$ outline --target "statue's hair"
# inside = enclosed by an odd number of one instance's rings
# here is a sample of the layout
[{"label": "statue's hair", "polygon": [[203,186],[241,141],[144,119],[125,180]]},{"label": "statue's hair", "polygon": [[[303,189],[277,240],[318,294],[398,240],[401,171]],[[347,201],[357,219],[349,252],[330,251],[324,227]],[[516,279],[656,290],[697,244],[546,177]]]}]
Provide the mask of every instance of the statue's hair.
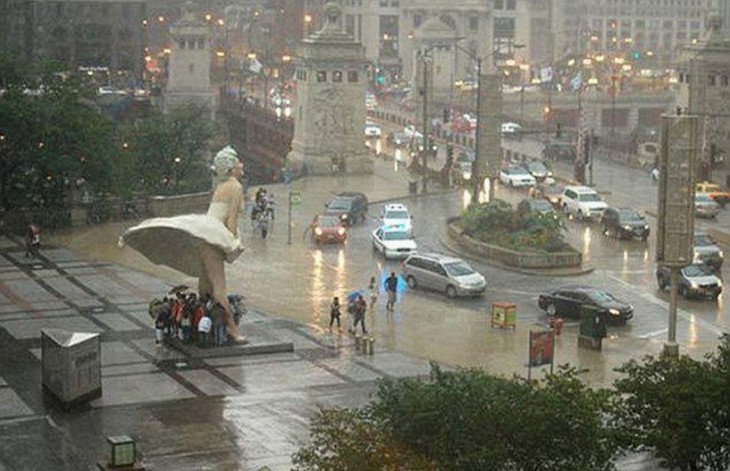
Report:
[{"label": "statue's hair", "polygon": [[235,163],[239,160],[237,152],[229,145],[219,151],[214,158],[213,165],[213,170],[218,178],[222,178],[230,175]]}]

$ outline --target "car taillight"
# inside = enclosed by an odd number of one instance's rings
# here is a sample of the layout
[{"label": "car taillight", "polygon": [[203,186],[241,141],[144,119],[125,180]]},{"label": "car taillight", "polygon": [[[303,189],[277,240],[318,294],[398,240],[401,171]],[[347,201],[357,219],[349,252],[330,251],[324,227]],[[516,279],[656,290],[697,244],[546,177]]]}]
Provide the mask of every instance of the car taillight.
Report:
[{"label": "car taillight", "polygon": [[340,226],[337,230],[337,232],[340,236],[344,235],[346,231],[345,228],[341,227]]},{"label": "car taillight", "polygon": [[315,233],[317,236],[321,236],[322,235],[322,231],[321,228],[317,227],[316,229],[315,227]]}]

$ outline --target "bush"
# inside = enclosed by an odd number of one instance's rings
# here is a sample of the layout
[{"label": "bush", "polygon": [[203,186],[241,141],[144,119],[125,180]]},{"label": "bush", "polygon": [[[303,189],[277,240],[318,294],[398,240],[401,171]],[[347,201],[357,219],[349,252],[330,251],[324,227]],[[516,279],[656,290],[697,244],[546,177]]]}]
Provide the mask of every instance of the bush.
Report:
[{"label": "bush", "polygon": [[520,251],[529,250],[548,252],[575,251],[572,247],[563,240],[564,225],[560,218],[527,212],[518,212],[507,202],[498,199],[487,204],[471,206],[462,213],[461,226],[464,233],[482,242]]}]

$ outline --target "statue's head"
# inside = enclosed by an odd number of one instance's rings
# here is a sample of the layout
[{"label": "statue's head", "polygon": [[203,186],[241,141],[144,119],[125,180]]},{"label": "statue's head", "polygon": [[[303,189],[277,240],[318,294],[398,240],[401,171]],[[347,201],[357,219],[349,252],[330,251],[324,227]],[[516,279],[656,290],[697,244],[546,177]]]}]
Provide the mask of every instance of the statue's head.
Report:
[{"label": "statue's head", "polygon": [[217,177],[221,178],[223,177],[230,176],[235,165],[239,160],[237,152],[229,145],[218,152],[214,158],[213,169]]}]

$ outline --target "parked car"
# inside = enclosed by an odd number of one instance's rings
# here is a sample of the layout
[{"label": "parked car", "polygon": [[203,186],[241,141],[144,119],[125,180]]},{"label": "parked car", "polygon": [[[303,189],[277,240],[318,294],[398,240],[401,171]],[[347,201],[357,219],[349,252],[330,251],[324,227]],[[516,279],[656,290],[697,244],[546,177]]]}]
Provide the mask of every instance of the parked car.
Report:
[{"label": "parked car", "polygon": [[694,232],[693,262],[695,264],[703,264],[716,272],[720,271],[724,261],[724,253],[715,242],[708,234],[701,232]]},{"label": "parked car", "polygon": [[473,162],[475,157],[473,152],[469,151],[465,151],[459,153],[454,164],[454,168],[461,176],[462,180],[470,180],[472,173],[472,168]]},{"label": "parked car", "polygon": [[706,193],[716,202],[722,207],[724,208],[726,204],[730,201],[730,192],[719,185],[711,182],[704,181],[696,183],[696,193]]},{"label": "parked car", "polygon": [[501,170],[499,176],[500,182],[511,187],[528,187],[536,185],[536,179],[525,169],[518,166],[511,166]]},{"label": "parked car", "polygon": [[555,316],[563,318],[579,318],[584,306],[595,308],[606,315],[606,320],[614,324],[623,325],[634,316],[633,307],[629,304],[619,300],[606,291],[591,286],[565,286],[551,292],[539,294],[538,306],[550,316]]},{"label": "parked car", "polygon": [[402,275],[412,289],[418,287],[429,289],[445,293],[450,299],[457,296],[478,295],[484,292],[486,288],[486,280],[481,274],[473,270],[471,266],[461,259],[445,255],[429,253],[430,254],[413,254],[402,263]]},{"label": "parked car", "polygon": [[345,223],[350,227],[357,222],[365,219],[368,212],[368,199],[364,194],[355,192],[344,192],[337,195],[335,198],[325,205],[327,209],[326,214],[333,214],[338,216]]},{"label": "parked car", "polygon": [[501,131],[502,135],[506,137],[517,134],[522,131],[522,126],[517,123],[511,122],[501,123]]},{"label": "parked car", "polygon": [[412,232],[412,216],[406,206],[400,203],[392,203],[384,205],[380,217],[382,225],[389,227],[395,227],[400,228],[408,232]]},{"label": "parked car", "polygon": [[380,137],[382,133],[381,127],[378,124],[368,121],[365,124],[364,134],[366,138]]},{"label": "parked car", "polygon": [[386,259],[405,258],[416,252],[417,246],[411,231],[398,226],[392,226],[382,225],[372,232],[372,245],[374,250],[381,252]]},{"label": "parked car", "polygon": [[707,218],[716,218],[720,210],[720,206],[706,193],[696,193],[694,201],[694,212],[696,217]]},{"label": "parked car", "polygon": [[419,139],[417,140],[409,136],[402,132],[392,132],[388,134],[386,139],[389,144],[396,148],[405,147],[409,146],[412,141],[415,145],[417,145],[422,141]]},{"label": "parked car", "polygon": [[545,217],[559,217],[552,205],[546,199],[528,198],[521,201],[517,206],[517,211],[520,213],[536,213]]},{"label": "parked car", "polygon": [[335,215],[325,213],[316,215],[310,224],[312,242],[318,243],[344,243],[347,239],[348,235],[348,231],[347,227],[340,218]]},{"label": "parked car", "polygon": [[[693,297],[703,297],[717,299],[722,291],[722,281],[714,274],[710,268],[700,264],[691,264],[680,269],[678,289],[679,294],[686,299]],[[659,266],[656,273],[658,286],[663,290],[667,289],[671,287],[671,282],[670,269],[663,266]]]},{"label": "parked car", "polygon": [[417,130],[415,126],[413,125],[408,125],[404,128],[403,132],[407,138],[419,139],[423,140],[423,134]]},{"label": "parked car", "polygon": [[538,182],[542,182],[549,178],[553,176],[552,172],[544,162],[537,160],[530,161],[526,161],[520,165],[527,170],[535,179]]},{"label": "parked car", "polygon": [[574,216],[581,220],[588,219],[600,219],[608,206],[601,198],[595,190],[589,187],[581,186],[566,186],[561,197],[562,208],[564,213],[570,216]]},{"label": "parked car", "polygon": [[620,208],[608,208],[604,211],[602,219],[603,233],[606,235],[612,235],[619,238],[638,238],[645,242],[648,239],[650,231],[649,225],[645,217],[632,208],[622,207]]}]

